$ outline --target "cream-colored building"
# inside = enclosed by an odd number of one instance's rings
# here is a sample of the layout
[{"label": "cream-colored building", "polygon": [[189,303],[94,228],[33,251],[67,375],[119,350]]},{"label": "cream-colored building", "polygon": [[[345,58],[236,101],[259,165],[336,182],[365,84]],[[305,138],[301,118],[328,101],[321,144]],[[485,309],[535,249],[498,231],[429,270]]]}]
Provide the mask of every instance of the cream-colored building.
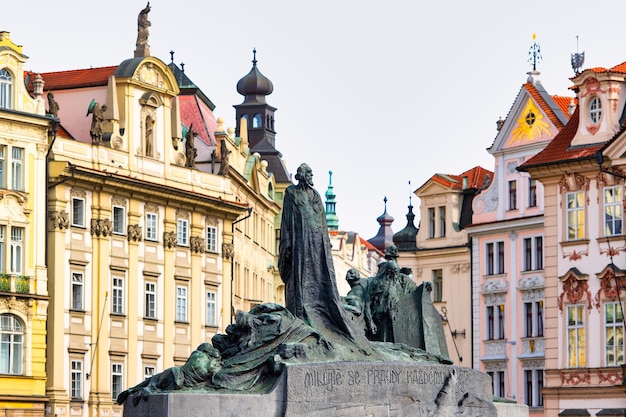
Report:
[{"label": "cream-colored building", "polygon": [[[194,135],[195,153],[188,134],[183,137],[183,126],[192,127],[193,117],[184,112],[179,85],[171,68],[156,57],[142,56],[126,60],[117,66],[42,74],[59,103],[62,128],[50,151],[48,212],[49,289],[51,297],[48,348],[48,415],[121,416],[122,408],[113,402],[119,392],[166,368],[183,363],[199,344],[224,331],[236,309],[247,309],[260,302],[274,301],[275,223],[279,210],[272,193],[276,186],[264,160],[249,148],[245,128],[237,138],[218,118],[213,136]],[[212,161],[197,159],[207,147]],[[103,109],[101,126],[92,120]],[[230,151],[224,160],[220,152]]]},{"label": "cream-colored building", "polygon": [[34,74],[31,81],[35,87],[33,97],[29,94],[24,83],[24,65],[27,60],[20,46],[13,43],[8,32],[0,32],[0,337],[0,415],[15,415],[43,416],[46,396],[46,328],[48,300],[45,241],[46,158],[48,142],[56,125],[53,117],[46,117],[42,78]]},{"label": "cream-colored building", "polygon": [[470,250],[467,234],[463,227],[471,222],[471,212],[466,211],[473,198],[475,191],[481,188],[493,177],[493,173],[481,167],[475,167],[459,175],[435,174],[414,192],[420,199],[420,227],[417,234],[415,251],[401,250],[398,262],[401,267],[410,267],[413,272],[413,278],[418,284],[429,280],[433,285],[431,298],[435,307],[444,317],[444,330],[450,358],[455,364],[468,367],[472,365],[471,320],[472,316]]}]

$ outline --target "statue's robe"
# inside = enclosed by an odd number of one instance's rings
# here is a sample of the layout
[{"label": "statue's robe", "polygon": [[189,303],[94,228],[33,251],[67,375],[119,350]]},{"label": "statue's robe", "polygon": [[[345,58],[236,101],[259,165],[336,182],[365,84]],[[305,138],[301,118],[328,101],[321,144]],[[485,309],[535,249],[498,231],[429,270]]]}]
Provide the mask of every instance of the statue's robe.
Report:
[{"label": "statue's robe", "polygon": [[330,243],[323,204],[317,191],[301,182],[297,185],[291,185],[286,189],[284,198],[279,251],[279,268],[282,280],[285,284],[285,293],[286,307],[296,316],[315,329],[321,332],[328,341],[339,345],[347,340],[362,353],[370,353],[371,347],[364,334],[353,326],[341,303],[337,288]]}]

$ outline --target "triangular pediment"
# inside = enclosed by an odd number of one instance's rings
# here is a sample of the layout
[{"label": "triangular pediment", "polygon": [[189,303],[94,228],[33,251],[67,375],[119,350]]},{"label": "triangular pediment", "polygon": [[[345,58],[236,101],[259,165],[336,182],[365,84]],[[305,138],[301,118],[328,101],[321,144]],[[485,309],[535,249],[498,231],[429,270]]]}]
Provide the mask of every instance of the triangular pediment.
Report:
[{"label": "triangular pediment", "polygon": [[534,84],[526,83],[521,88],[490,149],[491,154],[507,149],[540,145],[550,141],[562,127],[567,118],[560,107],[539,83]]}]

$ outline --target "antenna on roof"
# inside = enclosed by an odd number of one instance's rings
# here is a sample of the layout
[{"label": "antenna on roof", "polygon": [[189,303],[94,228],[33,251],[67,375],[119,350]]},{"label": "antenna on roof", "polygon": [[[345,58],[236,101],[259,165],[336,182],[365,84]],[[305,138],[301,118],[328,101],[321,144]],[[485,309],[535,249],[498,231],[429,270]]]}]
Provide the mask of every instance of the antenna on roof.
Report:
[{"label": "antenna on roof", "polygon": [[578,41],[579,37],[577,34],[576,38],[576,42],[577,46],[576,53],[572,54],[571,55],[571,65],[575,75],[578,75],[580,72],[584,63],[585,56],[585,52],[584,51],[580,53],[578,51]]}]

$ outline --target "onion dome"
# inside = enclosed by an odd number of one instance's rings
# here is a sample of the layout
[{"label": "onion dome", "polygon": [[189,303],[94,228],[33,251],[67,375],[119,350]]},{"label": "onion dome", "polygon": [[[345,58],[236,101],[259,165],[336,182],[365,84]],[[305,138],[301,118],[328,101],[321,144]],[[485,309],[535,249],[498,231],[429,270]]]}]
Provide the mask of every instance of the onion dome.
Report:
[{"label": "onion dome", "polygon": [[413,212],[413,207],[411,202],[408,207],[409,210],[406,216],[407,220],[407,226],[402,230],[395,234],[394,233],[393,240],[394,244],[396,245],[399,251],[417,251],[416,238],[418,230],[414,223],[415,216]]},{"label": "onion dome", "polygon": [[270,95],[273,91],[273,83],[259,71],[256,65],[257,64],[256,55],[256,48],[253,51],[254,56],[252,61],[253,66],[249,73],[239,80],[236,87],[239,94],[243,95],[245,98],[243,104],[262,104],[266,103],[265,96]]},{"label": "onion dome", "polygon": [[387,199],[385,196],[384,201],[385,206],[383,214],[377,218],[377,222],[379,223],[380,227],[377,235],[367,241],[381,251],[384,252],[387,246],[393,244],[393,232],[391,226],[394,220],[392,216],[388,214],[386,207]]}]

